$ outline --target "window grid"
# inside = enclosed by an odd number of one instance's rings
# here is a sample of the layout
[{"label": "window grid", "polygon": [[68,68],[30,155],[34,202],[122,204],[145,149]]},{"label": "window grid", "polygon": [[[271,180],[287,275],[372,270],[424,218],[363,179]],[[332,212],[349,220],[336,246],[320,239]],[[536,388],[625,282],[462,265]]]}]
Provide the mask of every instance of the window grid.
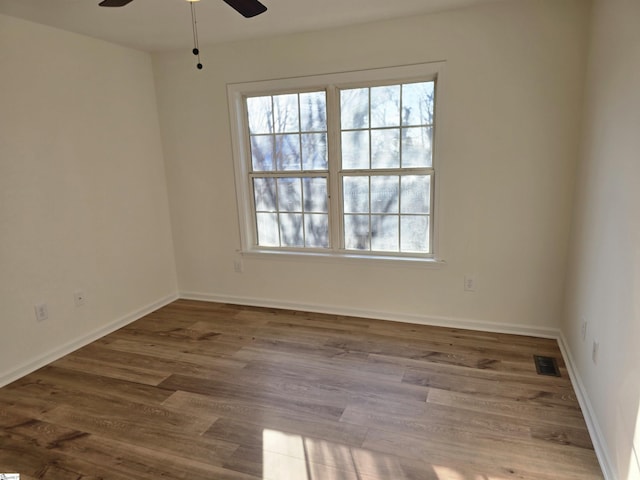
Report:
[{"label": "window grid", "polygon": [[[398,88],[398,110],[393,125],[374,126],[372,92],[377,86],[340,90],[340,96],[344,91],[367,90],[367,124],[358,128],[342,128],[343,118],[343,110],[342,97],[339,101],[340,137],[342,143],[344,132],[368,132],[368,168],[344,168],[343,146],[340,147],[341,167],[339,174],[339,184],[341,203],[341,246],[344,250],[371,253],[395,253],[432,254],[432,242],[433,223],[431,219],[431,213],[433,194],[433,178],[434,170],[432,165],[433,153],[432,149],[433,129],[433,109],[428,110],[426,122],[415,123],[405,122],[402,115],[404,100],[405,85],[411,85],[408,83],[392,84]],[[431,128],[429,158],[426,166],[419,168],[404,167],[404,152],[403,131],[409,128]],[[420,175],[428,179],[429,189],[427,213],[421,214],[403,213],[402,179],[410,175]],[[399,131],[398,148],[398,167],[383,169],[374,167],[373,162],[374,151],[372,131]],[[398,200],[397,212],[374,212],[373,202],[372,177],[383,176],[397,176]],[[345,206],[347,200],[345,196],[345,178],[362,177],[368,178],[368,205],[367,212],[347,212]],[[383,246],[374,249],[374,219],[381,221],[386,217],[397,217],[397,248],[387,249]],[[424,231],[425,248],[403,248],[403,221],[411,218],[423,218],[427,221]],[[347,224],[356,216],[367,217],[367,230],[366,243],[353,248],[347,233]],[[433,90],[435,94],[435,81]]]},{"label": "window grid", "polygon": [[[252,213],[252,218],[254,238],[253,246],[258,249],[307,252],[317,250],[333,253],[355,253],[368,256],[433,257],[433,236],[434,224],[431,220],[434,194],[433,141],[435,110],[435,73],[425,79],[418,79],[416,75],[408,83],[373,81],[369,84],[365,83],[343,83],[343,88],[357,88],[366,89],[368,123],[366,127],[341,129],[340,85],[328,83],[324,88],[296,89],[294,82],[290,82],[291,89],[261,93],[244,95],[238,104],[244,112],[244,121],[248,152],[254,148],[252,139],[262,137],[272,137],[271,171],[254,167],[250,152],[245,177],[249,187],[250,201],[246,204]],[[299,181],[318,177],[324,178],[325,210],[320,214],[326,217],[326,243],[321,249],[310,247],[308,226],[304,216],[318,215],[315,211],[307,209],[307,193],[304,187],[300,188],[298,209],[282,209],[280,205],[281,189],[275,188],[275,207],[268,212],[257,207],[253,180],[271,178],[275,179],[295,178]],[[405,122],[402,109],[397,113],[396,125],[388,126],[372,123],[372,89],[392,85],[398,87],[399,101],[403,105],[404,86],[413,83],[431,83],[433,95],[428,109],[429,121],[417,124]],[[428,212],[419,214],[405,212],[402,205],[405,200],[398,193],[397,210],[380,212],[375,211],[371,189],[372,178],[379,175],[396,175],[398,184],[396,188],[400,193],[404,176],[421,175],[429,181]],[[344,219],[353,213],[344,212],[344,178],[365,175],[368,179],[367,213],[359,213],[366,216],[368,250],[346,249]],[[367,168],[342,168],[342,132],[359,131],[367,133]],[[323,130],[304,127],[302,116],[302,93],[321,91],[325,96],[325,126]],[[383,168],[379,165],[374,165],[373,146],[375,132],[396,132],[397,168]],[[251,131],[247,111],[247,99],[259,96],[269,97],[273,131],[269,133]],[[416,169],[414,164],[405,165],[405,131],[410,128],[425,128],[423,142],[419,146],[427,145],[429,166]],[[403,218],[424,218],[426,250],[403,249]],[[320,170],[315,166],[306,169],[303,137],[305,133],[324,134],[324,168]],[[294,94],[297,113],[296,129],[288,128],[276,124],[275,96]],[[371,231],[387,217],[396,218],[395,225],[398,250],[377,249]],[[260,245],[257,213],[273,213],[277,219],[277,246]],[[284,215],[298,214],[302,220],[300,227],[302,238],[298,246],[290,246],[283,239],[282,226]],[[284,135],[294,135],[297,139],[295,169],[284,169],[293,166],[283,160],[282,149],[276,140],[276,135],[281,135],[280,140],[285,139]],[[333,192],[336,201],[331,202]]]},{"label": "window grid", "polygon": [[[409,249],[402,249],[403,242],[402,223],[402,218],[422,218],[426,219],[427,226],[426,251],[431,251],[431,229],[432,225],[431,218],[431,193],[433,189],[433,174],[425,174],[420,170],[413,169],[410,171],[403,171],[401,174],[396,171],[376,171],[370,174],[361,172],[349,172],[349,174],[341,174],[341,182],[343,194],[343,198],[345,198],[344,185],[344,179],[357,177],[366,178],[368,182],[368,190],[367,207],[366,211],[356,212],[349,212],[344,209],[342,214],[345,219],[349,217],[358,216],[368,216],[368,236],[367,236],[369,248],[363,250],[372,252],[401,253],[425,253],[420,251]],[[402,188],[403,178],[418,176],[428,179],[429,196],[426,211],[428,213],[411,213],[403,212],[403,199]],[[376,177],[397,177],[398,193],[398,202],[397,211],[391,212],[382,212],[376,211],[373,207],[373,198],[372,179]],[[372,233],[373,223],[373,218],[380,218],[385,217],[397,217],[397,230],[398,250],[380,249],[374,249]],[[344,248],[348,250],[361,250],[349,248],[346,244],[346,236],[343,235],[345,243]]]},{"label": "window grid", "polygon": [[[312,239],[313,228],[319,229],[322,235],[322,223],[328,223],[328,211],[321,211],[308,204],[307,189],[318,189],[311,184],[315,178],[323,178],[325,186],[321,189],[326,197],[328,172],[326,161],[326,91],[317,91],[270,94],[246,98],[246,114],[252,159],[249,176],[253,198],[254,224],[257,245],[278,248],[329,248],[328,239]],[[262,181],[268,183],[271,178],[270,208],[258,208],[257,182]],[[325,144],[325,148],[315,148],[309,153],[312,162],[304,163],[309,160],[305,142],[313,138]],[[263,158],[265,154],[261,149],[264,137],[268,145],[266,155],[271,161],[259,163],[256,159],[258,151]],[[306,126],[303,122],[303,95],[308,104]],[[287,152],[286,140],[295,137],[295,149]],[[295,207],[282,205],[288,200],[283,199],[284,192],[289,187],[289,203],[297,203]],[[312,95],[320,96],[322,108],[318,108],[317,100]],[[287,155],[293,151],[295,163],[291,162]],[[259,107],[268,104],[266,111],[260,111]],[[253,109],[255,116],[251,116],[253,102],[258,109]],[[271,224],[261,226],[261,219]],[[322,168],[318,166],[319,155]],[[285,235],[287,229],[292,229]]]},{"label": "window grid", "polygon": [[[327,217],[328,223],[328,208],[321,210],[306,207],[307,201],[304,184],[305,180],[308,180],[317,178],[324,179],[326,185],[328,182],[328,171],[313,172],[274,172],[255,174],[250,174],[251,186],[251,191],[254,192],[254,222],[257,244],[261,244],[259,236],[260,232],[258,219],[260,214],[272,214],[276,215],[278,226],[282,226],[282,216],[287,214],[298,215],[302,217],[301,225],[302,237],[301,245],[296,246],[292,245],[287,245],[282,239],[282,229],[278,228],[278,238],[277,245],[261,245],[267,247],[303,248],[308,249],[315,248],[325,250],[330,247],[330,243],[327,239],[326,245],[314,245],[308,238],[308,226],[305,220],[313,216],[322,216]],[[300,209],[292,210],[283,210],[280,206],[280,195],[281,189],[278,184],[278,180],[286,179],[299,180],[301,185],[300,192]],[[259,209],[255,200],[255,180],[272,179],[275,181],[273,209]],[[328,193],[328,187],[324,188]]]}]

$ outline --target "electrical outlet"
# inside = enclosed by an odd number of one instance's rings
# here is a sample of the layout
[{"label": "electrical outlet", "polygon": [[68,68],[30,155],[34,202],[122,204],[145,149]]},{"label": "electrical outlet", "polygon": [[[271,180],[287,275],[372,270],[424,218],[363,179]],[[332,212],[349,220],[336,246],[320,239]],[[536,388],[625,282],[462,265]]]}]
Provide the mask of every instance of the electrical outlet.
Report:
[{"label": "electrical outlet", "polygon": [[86,298],[85,294],[83,291],[79,290],[79,291],[74,292],[74,302],[77,308],[78,307],[82,306],[85,304]]},{"label": "electrical outlet", "polygon": [[586,339],[587,332],[588,328],[588,324],[583,318],[582,322],[581,331],[581,335],[582,341],[585,341]]},{"label": "electrical outlet", "polygon": [[594,340],[592,350],[592,360],[594,364],[597,364],[599,348],[599,342],[598,342]]},{"label": "electrical outlet", "polygon": [[46,303],[39,303],[41,304],[36,304],[34,307],[37,321],[43,321],[48,319],[48,307]]},{"label": "electrical outlet", "polygon": [[237,273],[242,273],[243,271],[243,263],[241,258],[238,258],[234,260],[234,271]]},{"label": "electrical outlet", "polygon": [[466,274],[464,277],[464,291],[473,292],[475,292],[477,288],[477,279],[475,274]]}]

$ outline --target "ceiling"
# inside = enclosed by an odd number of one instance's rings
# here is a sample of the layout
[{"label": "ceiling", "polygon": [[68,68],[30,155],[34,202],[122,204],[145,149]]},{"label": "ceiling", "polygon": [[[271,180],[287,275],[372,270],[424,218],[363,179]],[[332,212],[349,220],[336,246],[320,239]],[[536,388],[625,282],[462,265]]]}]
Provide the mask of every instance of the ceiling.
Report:
[{"label": "ceiling", "polygon": [[[261,0],[269,8],[265,14],[246,20],[221,0],[202,0],[196,4],[199,39],[201,45],[343,26],[392,18],[397,18],[458,8],[481,3],[489,3],[496,0]],[[0,0],[0,13],[82,34],[138,49],[152,52],[192,47],[191,14],[189,3],[184,0],[136,0],[127,6],[118,8],[104,8],[98,6],[99,0]]]}]

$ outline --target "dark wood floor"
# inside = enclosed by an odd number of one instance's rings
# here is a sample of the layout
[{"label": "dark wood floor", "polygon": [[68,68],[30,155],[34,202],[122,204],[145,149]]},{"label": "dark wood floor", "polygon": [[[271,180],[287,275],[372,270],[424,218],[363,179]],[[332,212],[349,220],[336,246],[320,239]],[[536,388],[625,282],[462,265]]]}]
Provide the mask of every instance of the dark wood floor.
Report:
[{"label": "dark wood floor", "polygon": [[[22,480],[112,479],[117,480],[185,479],[192,480],[410,480],[603,479],[580,410],[555,340],[420,326],[363,319],[180,300],[0,390],[0,472],[19,472]],[[532,354],[557,356],[562,376],[558,378],[536,375]]]}]

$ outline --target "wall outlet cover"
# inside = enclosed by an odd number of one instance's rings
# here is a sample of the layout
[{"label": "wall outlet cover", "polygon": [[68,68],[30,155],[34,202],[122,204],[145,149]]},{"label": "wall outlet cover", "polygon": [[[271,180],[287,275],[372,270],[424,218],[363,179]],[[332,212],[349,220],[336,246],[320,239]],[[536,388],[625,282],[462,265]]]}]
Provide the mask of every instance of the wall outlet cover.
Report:
[{"label": "wall outlet cover", "polygon": [[475,274],[466,274],[464,277],[464,291],[473,292],[475,292],[477,288],[477,275]]},{"label": "wall outlet cover", "polygon": [[43,321],[48,319],[48,307],[46,303],[39,303],[34,306],[37,321]]}]

